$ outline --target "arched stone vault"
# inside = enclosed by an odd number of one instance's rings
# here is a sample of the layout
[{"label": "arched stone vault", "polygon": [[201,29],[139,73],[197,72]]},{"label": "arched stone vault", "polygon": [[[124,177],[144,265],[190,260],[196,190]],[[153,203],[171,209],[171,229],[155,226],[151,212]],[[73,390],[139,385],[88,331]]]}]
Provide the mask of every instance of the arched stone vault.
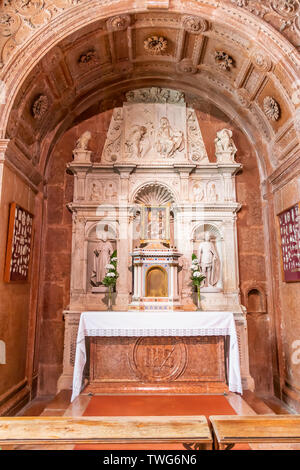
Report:
[{"label": "arched stone vault", "polygon": [[[34,26],[30,31],[19,29],[19,47],[13,42],[14,34],[2,47],[2,68],[1,77],[6,87],[6,103],[1,105],[0,129],[2,137],[11,140],[5,155],[23,170],[36,184],[42,179],[51,149],[60,135],[88,112],[93,113],[115,106],[116,100],[122,101],[125,91],[150,84],[166,86],[184,90],[197,108],[197,101],[205,99],[213,103],[244,131],[256,149],[262,182],[283,162],[290,158],[294,159],[299,147],[294,124],[297,101],[297,65],[299,61],[296,50],[286,38],[275,30],[277,18],[291,18],[296,22],[293,9],[288,13],[274,6],[276,2],[270,2],[274,18],[270,24],[249,12],[251,8],[239,8],[236,1],[196,1],[187,3],[176,0],[167,3],[168,9],[149,8],[149,2],[107,1],[89,0],[77,2],[63,0],[63,9],[58,16],[50,7],[50,21],[44,18],[42,25],[34,23],[37,19],[29,3],[26,14]],[[168,42],[167,50],[161,55],[148,54],[142,42],[153,34],[163,34]],[[278,103],[280,115],[278,121],[267,118],[264,109],[264,100],[268,95]],[[2,9],[9,28],[9,15],[13,13],[23,20],[25,14],[18,2],[11,0]],[[215,56],[217,51],[225,54],[224,63],[217,63]],[[232,65],[226,66],[226,54],[232,58]],[[38,115],[33,117],[33,106]],[[49,43],[54,47],[49,52]]]}]

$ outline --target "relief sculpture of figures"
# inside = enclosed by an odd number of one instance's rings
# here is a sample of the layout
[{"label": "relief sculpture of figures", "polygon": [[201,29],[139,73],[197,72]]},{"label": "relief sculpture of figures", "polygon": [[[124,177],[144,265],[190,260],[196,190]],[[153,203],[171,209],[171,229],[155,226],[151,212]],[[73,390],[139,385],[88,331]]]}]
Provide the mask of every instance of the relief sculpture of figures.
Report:
[{"label": "relief sculpture of figures", "polygon": [[235,163],[235,156],[237,149],[233,141],[232,136],[232,131],[228,129],[223,129],[217,132],[217,136],[215,140],[215,149],[217,161],[219,163]]},{"label": "relief sculpture of figures", "polygon": [[162,117],[160,120],[160,126],[157,133],[156,144],[156,150],[163,156],[167,158],[174,157],[176,152],[177,151],[181,152],[184,148],[184,137],[182,131],[173,130],[171,126],[167,117]]},{"label": "relief sculpture of figures", "polygon": [[138,158],[142,157],[145,151],[145,147],[144,147],[143,143],[145,143],[145,136],[147,132],[147,128],[145,126],[135,125],[134,125],[132,129],[131,133],[125,143],[127,152],[129,153],[131,157],[135,158],[137,157]]},{"label": "relief sculpture of figures", "polygon": [[110,263],[110,258],[113,252],[113,247],[111,243],[108,239],[108,234],[105,232],[102,237],[99,241],[95,250],[94,251],[93,270],[91,278],[91,284],[96,287],[100,285],[102,281],[106,274],[106,265]]},{"label": "relief sculpture of figures", "polygon": [[217,283],[219,279],[220,275],[220,259],[216,248],[210,240],[210,233],[205,231],[205,237],[204,241],[200,243],[198,251],[198,258],[202,273],[206,276],[203,287],[214,287]]}]

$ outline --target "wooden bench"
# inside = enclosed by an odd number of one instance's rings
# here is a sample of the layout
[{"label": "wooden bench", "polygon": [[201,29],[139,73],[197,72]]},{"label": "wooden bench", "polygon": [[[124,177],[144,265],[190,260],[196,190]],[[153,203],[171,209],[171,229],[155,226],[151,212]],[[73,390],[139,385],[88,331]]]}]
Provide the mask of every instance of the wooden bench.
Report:
[{"label": "wooden bench", "polygon": [[248,443],[270,444],[271,443],[300,443],[300,415],[259,415],[257,416],[210,416],[209,419],[213,428],[214,440],[214,448],[221,450],[228,450],[233,448],[235,444]]},{"label": "wooden bench", "polygon": [[155,417],[143,416],[131,417],[83,417],[79,418],[65,417],[26,417],[0,418],[0,445],[37,445],[87,444],[126,443],[169,444],[180,443],[187,449],[211,449],[213,440],[205,416],[165,416]]}]

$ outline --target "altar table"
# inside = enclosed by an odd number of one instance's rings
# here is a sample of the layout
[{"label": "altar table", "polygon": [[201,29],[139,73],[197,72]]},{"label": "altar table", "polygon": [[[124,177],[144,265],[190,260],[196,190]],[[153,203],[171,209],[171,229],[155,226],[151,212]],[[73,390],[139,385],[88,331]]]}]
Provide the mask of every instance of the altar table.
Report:
[{"label": "altar table", "polygon": [[82,387],[82,380],[83,372],[86,360],[85,336],[100,337],[181,337],[206,336],[230,336],[228,355],[229,362],[228,379],[229,391],[242,393],[242,388],[239,359],[239,350],[234,317],[232,312],[220,311],[198,311],[194,312],[178,311],[170,311],[166,312],[160,311],[143,312],[125,311],[120,312],[116,311],[89,311],[81,314],[77,337],[75,361],[73,379],[73,389],[71,402],[80,394]]}]

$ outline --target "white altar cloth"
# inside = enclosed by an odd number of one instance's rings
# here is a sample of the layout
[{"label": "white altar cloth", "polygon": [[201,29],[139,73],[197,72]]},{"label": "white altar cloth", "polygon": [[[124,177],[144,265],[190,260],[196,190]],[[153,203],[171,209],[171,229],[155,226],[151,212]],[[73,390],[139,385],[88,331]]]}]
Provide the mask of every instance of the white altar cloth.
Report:
[{"label": "white altar cloth", "polygon": [[86,358],[85,336],[103,336],[108,337],[121,336],[130,337],[155,336],[230,336],[229,353],[229,362],[228,385],[230,391],[235,392],[242,393],[242,388],[239,359],[239,350],[234,317],[232,312],[195,311],[194,312],[180,311],[170,311],[166,312],[158,311],[145,312],[127,311],[123,311],[119,312],[115,311],[82,312],[80,319],[77,337],[76,351],[73,378],[73,390],[71,400],[72,401],[79,395],[82,387],[82,379]]}]

